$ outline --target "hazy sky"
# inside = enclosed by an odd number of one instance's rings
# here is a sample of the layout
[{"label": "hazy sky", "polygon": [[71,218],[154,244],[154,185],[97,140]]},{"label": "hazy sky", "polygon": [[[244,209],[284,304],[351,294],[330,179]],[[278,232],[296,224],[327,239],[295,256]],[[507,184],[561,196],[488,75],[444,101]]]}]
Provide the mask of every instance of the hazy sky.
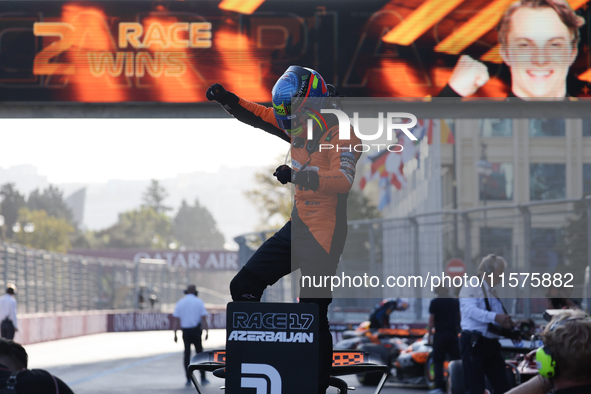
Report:
[{"label": "hazy sky", "polygon": [[284,157],[289,148],[288,144],[276,137],[241,123],[234,119],[1,119],[0,124],[0,168],[6,169],[14,165],[30,164],[38,168],[39,174],[47,176],[49,183],[56,184],[76,182],[90,183],[105,182],[110,179],[134,180],[171,178],[180,173],[189,173],[197,171],[216,172],[222,165],[230,167],[269,165],[276,163],[278,155]]}]

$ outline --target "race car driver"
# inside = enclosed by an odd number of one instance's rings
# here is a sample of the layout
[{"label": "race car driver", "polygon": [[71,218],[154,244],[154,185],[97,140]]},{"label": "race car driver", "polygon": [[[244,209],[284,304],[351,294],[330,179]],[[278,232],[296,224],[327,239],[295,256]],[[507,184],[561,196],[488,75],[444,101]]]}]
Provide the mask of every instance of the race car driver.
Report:
[{"label": "race car driver", "polygon": [[373,309],[369,316],[370,325],[370,329],[390,328],[390,314],[394,311],[403,311],[407,309],[409,305],[408,299],[400,298],[388,298],[383,300],[378,304]]},{"label": "race car driver", "polygon": [[[362,142],[352,132],[349,140],[340,140],[337,118],[333,115],[322,115],[320,110],[331,105],[329,97],[337,92],[315,70],[298,66],[290,66],[278,80],[272,90],[272,108],[247,101],[226,90],[219,84],[214,84],[207,90],[206,97],[221,104],[225,110],[239,120],[276,136],[291,144],[292,167],[280,165],[273,175],[283,184],[290,182],[295,185],[295,200],[290,221],[281,229],[260,246],[231,282],[230,289],[233,301],[260,301],[265,288],[291,272],[300,269],[303,277],[319,278],[335,274],[340,256],[343,250],[347,233],[346,204],[348,193],[353,183],[356,169],[356,164],[361,154],[354,151],[354,146]],[[319,310],[319,371],[318,394],[324,394],[329,385],[330,371],[332,363],[332,343],[327,314],[332,298],[330,287],[303,286],[303,281],[300,285],[300,302],[317,303]],[[313,128],[313,139],[308,139],[308,128],[311,124]],[[319,149],[320,143],[325,144],[334,148]]]}]

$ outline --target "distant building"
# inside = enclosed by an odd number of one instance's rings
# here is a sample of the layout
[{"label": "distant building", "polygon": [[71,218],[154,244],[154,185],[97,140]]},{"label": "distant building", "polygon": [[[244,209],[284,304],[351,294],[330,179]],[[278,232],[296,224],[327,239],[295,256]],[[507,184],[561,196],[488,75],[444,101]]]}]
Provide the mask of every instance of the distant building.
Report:
[{"label": "distant building", "polygon": [[[453,186],[454,148],[455,152],[455,177],[457,181],[457,205],[460,210],[481,207],[508,208],[471,214],[471,256],[481,256],[490,253],[502,254],[513,267],[525,267],[529,264],[538,272],[554,272],[557,267],[566,264],[564,252],[564,229],[574,204],[555,204],[530,208],[531,219],[526,229],[523,213],[514,206],[531,202],[565,199],[578,199],[591,193],[591,119],[455,119],[455,145],[441,145],[442,185],[442,209],[452,209],[454,205]],[[459,247],[464,248],[465,233],[460,230]],[[443,238],[446,246],[452,241],[450,236]],[[529,249],[529,262],[524,254]],[[530,243],[524,244],[527,233]]]},{"label": "distant building", "polygon": [[[455,123],[455,145],[442,145],[441,154],[443,177],[443,208],[453,208],[452,182],[453,150],[456,149],[456,173],[459,209],[464,209],[487,205],[517,204],[526,202],[565,198],[579,198],[591,192],[591,119],[457,119]],[[483,179],[478,176],[477,163],[483,156],[483,143],[486,160],[492,165],[490,174]]]},{"label": "distant building", "polygon": [[[401,218],[386,222],[377,230],[382,232],[382,244],[378,243],[376,262],[383,262],[382,276],[419,275],[426,277],[429,272],[443,272],[446,261],[453,257],[463,258],[469,272],[473,272],[482,256],[492,253],[504,256],[513,272],[554,273],[572,265],[565,248],[567,242],[565,229],[573,215],[575,203],[556,203],[524,209],[521,204],[564,199],[579,199],[591,193],[591,119],[457,119],[445,121],[454,132],[454,143],[440,143],[434,129],[432,145],[423,140],[415,147],[419,160],[413,159],[404,164],[405,187],[399,190],[389,184],[391,196],[387,208],[382,211],[385,219]],[[455,177],[457,210],[464,211],[477,208],[495,208],[491,210],[470,211],[466,216],[441,213],[454,208],[454,179]],[[539,289],[532,297],[544,297],[545,293]],[[378,182],[373,182],[372,195]],[[407,289],[397,289],[399,295]],[[413,297],[415,293],[409,293],[404,296]]]}]

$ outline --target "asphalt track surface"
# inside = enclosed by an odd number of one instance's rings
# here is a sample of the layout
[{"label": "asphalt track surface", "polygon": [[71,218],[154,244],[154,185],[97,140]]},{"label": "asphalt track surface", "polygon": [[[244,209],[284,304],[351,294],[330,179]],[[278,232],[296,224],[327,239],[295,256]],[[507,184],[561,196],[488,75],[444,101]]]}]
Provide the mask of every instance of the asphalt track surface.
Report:
[{"label": "asphalt track surface", "polygon": [[[186,387],[184,374],[182,369],[183,347],[179,331],[179,342],[174,344],[172,331],[151,331],[153,332],[107,333],[30,345],[25,347],[29,355],[29,367],[46,369],[63,380],[78,394],[162,394],[166,393],[181,394],[197,393],[194,387]],[[225,347],[225,330],[211,330],[209,339],[203,343],[206,350]],[[416,394],[426,394],[428,390],[393,387],[387,384],[381,393]],[[210,384],[203,388],[206,394],[225,393],[218,388],[223,385],[223,381],[208,373]],[[375,392],[371,388],[359,386],[355,376],[345,377],[349,385],[357,388],[349,393],[368,394]],[[337,393],[332,388],[329,393]]]}]

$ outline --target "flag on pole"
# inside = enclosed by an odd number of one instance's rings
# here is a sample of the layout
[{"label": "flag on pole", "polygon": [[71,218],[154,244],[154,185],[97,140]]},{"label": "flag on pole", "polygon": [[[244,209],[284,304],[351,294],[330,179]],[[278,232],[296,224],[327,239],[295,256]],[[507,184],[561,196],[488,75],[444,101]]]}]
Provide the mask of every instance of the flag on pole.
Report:
[{"label": "flag on pole", "polygon": [[379,197],[378,210],[383,211],[389,204],[391,200],[391,190],[390,192],[391,187],[388,181],[388,177],[381,177],[379,185]]},{"label": "flag on pole", "polygon": [[411,140],[405,133],[400,133],[403,135],[399,135],[398,143],[403,146],[402,155],[402,163],[405,164],[415,157],[416,152],[416,148],[415,141]]},{"label": "flag on pole", "polygon": [[449,125],[445,119],[441,119],[440,122],[441,144],[455,144],[455,140],[454,135]]},{"label": "flag on pole", "polygon": [[419,119],[416,126],[413,129],[413,136],[414,134],[416,138],[417,136],[418,141],[415,141],[415,144],[418,144],[430,131],[432,134],[432,120],[430,119]]},{"label": "flag on pole", "polygon": [[433,120],[429,119],[419,119],[417,125],[413,130],[413,134],[417,137],[417,141],[414,141],[415,145],[415,149],[416,151],[415,156],[417,160],[417,169],[419,169],[421,161],[420,152],[421,154],[420,144],[423,139],[427,137],[430,132],[432,135]]},{"label": "flag on pole", "polygon": [[[439,119],[440,135],[440,144],[455,144],[455,140],[453,132],[448,124],[445,119]],[[428,144],[432,144],[433,140],[433,126],[430,126],[427,134],[428,136]]]},{"label": "flag on pole", "polygon": [[385,168],[386,172],[390,175],[390,183],[400,190],[406,186],[406,179],[404,178],[403,171],[404,164],[402,158],[402,153],[391,153],[386,157]]},{"label": "flag on pole", "polygon": [[389,152],[387,150],[383,150],[368,158],[371,163],[370,171],[366,173],[360,181],[360,189],[363,190],[368,182],[386,175],[385,174],[385,164],[386,158]]}]

